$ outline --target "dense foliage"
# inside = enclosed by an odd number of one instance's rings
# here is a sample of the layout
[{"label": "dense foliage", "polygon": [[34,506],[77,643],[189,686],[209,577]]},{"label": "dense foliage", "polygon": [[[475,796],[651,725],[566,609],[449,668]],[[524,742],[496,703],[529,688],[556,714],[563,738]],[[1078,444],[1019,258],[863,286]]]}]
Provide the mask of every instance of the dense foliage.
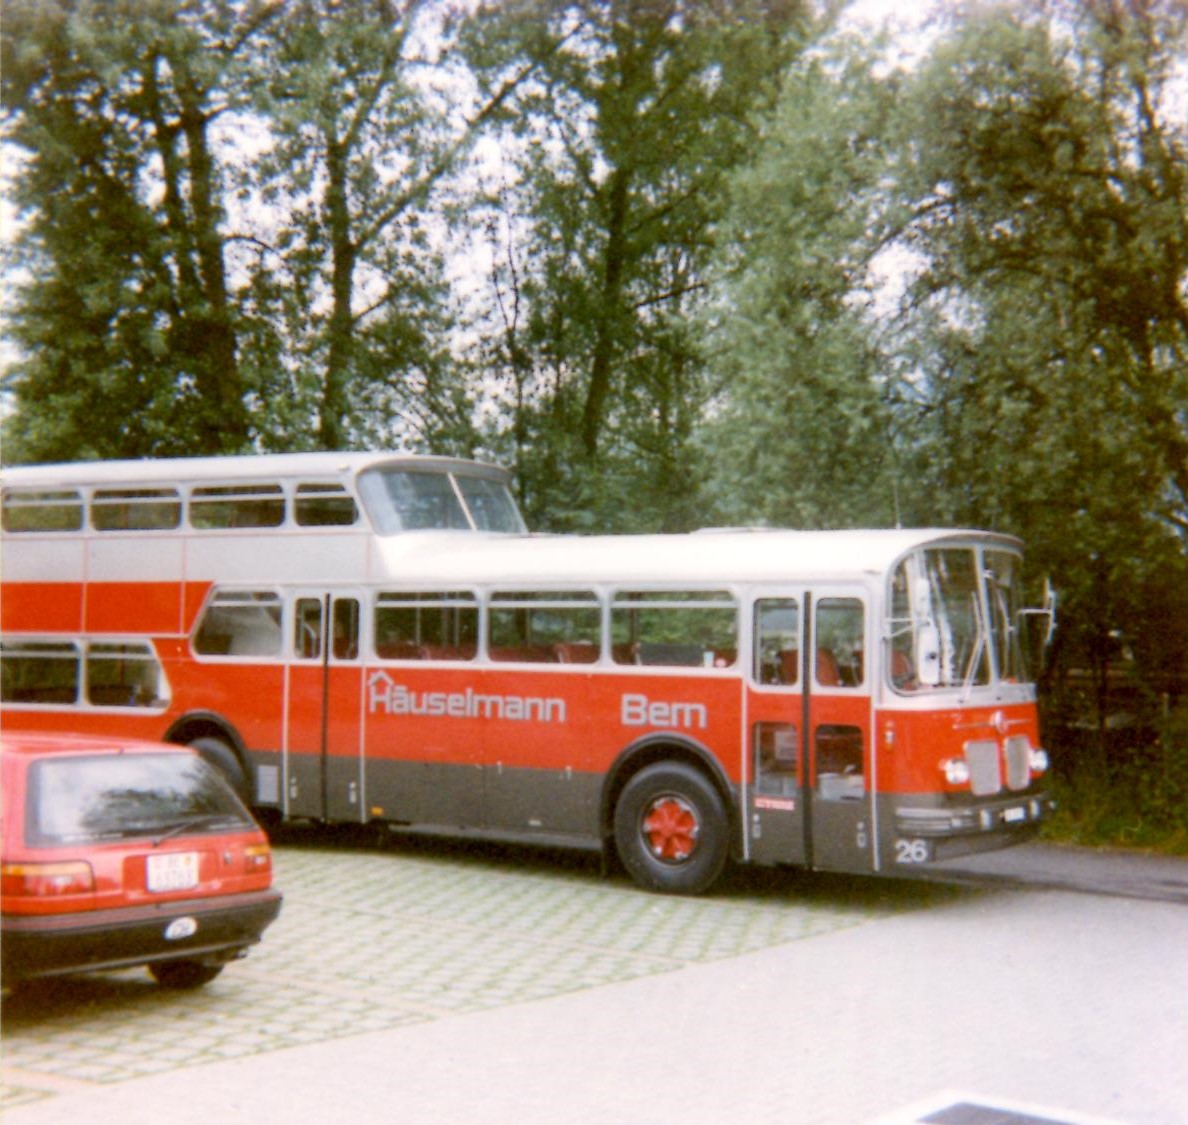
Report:
[{"label": "dense foliage", "polygon": [[838,10],[822,0],[529,0],[475,5],[435,0],[7,0],[0,59],[10,184],[20,234],[9,247],[4,436],[6,461],[390,445],[497,457],[516,468],[528,517],[536,528],[678,529],[709,522],[805,525],[968,524],[1014,532],[1028,540],[1034,573],[1051,575],[1063,604],[1044,693],[1060,774],[1184,838],[1184,694],[1188,672],[1188,11],[1180,0],[1021,0],[948,6],[913,64],[899,67],[881,39],[839,31]]}]

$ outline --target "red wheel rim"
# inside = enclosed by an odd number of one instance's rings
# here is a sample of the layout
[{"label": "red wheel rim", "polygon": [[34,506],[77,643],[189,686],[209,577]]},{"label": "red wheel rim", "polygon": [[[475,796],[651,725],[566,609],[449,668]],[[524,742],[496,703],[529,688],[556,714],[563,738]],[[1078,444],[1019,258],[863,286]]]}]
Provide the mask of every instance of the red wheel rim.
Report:
[{"label": "red wheel rim", "polygon": [[688,859],[696,848],[699,826],[696,812],[688,802],[674,795],[666,795],[655,799],[646,811],[642,821],[642,832],[648,848],[655,858],[672,863],[679,863]]}]

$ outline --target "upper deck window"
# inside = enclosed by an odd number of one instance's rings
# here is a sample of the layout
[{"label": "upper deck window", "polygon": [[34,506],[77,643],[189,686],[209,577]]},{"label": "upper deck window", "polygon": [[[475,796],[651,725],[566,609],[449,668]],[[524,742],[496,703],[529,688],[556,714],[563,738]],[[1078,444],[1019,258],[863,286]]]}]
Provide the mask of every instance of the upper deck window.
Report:
[{"label": "upper deck window", "polygon": [[172,488],[97,489],[92,499],[91,521],[94,528],[101,531],[120,530],[161,530],[178,528],[181,517],[181,501],[177,490]]},{"label": "upper deck window", "polygon": [[477,529],[487,531],[500,531],[521,532],[525,529],[514,501],[507,487],[499,481],[485,477],[457,475],[455,479]]},{"label": "upper deck window", "polygon": [[359,482],[360,494],[376,529],[382,534],[422,530],[482,530],[517,533],[524,532],[524,524],[507,487],[497,478],[448,473],[443,471],[381,467],[363,472]]},{"label": "upper deck window", "polygon": [[80,493],[73,490],[43,491],[13,491],[4,493],[2,508],[3,530],[11,532],[56,532],[81,530],[83,522],[83,501]]},{"label": "upper deck window", "polygon": [[277,484],[249,484],[195,487],[192,494],[190,517],[193,527],[204,530],[217,529],[271,527],[279,526],[284,522],[285,504],[281,486]]},{"label": "upper deck window", "polygon": [[355,500],[342,485],[335,483],[302,483],[297,485],[295,505],[296,522],[302,526],[351,526],[358,521],[358,510]]}]

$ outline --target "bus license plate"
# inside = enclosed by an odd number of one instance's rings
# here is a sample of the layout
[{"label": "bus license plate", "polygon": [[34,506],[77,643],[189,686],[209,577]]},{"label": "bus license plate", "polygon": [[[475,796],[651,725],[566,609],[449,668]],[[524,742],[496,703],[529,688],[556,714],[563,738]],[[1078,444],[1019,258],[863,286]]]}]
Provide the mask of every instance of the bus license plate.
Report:
[{"label": "bus license plate", "polygon": [[172,853],[149,856],[147,868],[147,887],[150,892],[159,893],[192,888],[198,884],[198,853]]},{"label": "bus license plate", "polygon": [[1025,808],[1021,807],[1013,807],[1005,810],[1002,814],[1003,821],[1007,823],[1017,823],[1027,820],[1027,813]]}]

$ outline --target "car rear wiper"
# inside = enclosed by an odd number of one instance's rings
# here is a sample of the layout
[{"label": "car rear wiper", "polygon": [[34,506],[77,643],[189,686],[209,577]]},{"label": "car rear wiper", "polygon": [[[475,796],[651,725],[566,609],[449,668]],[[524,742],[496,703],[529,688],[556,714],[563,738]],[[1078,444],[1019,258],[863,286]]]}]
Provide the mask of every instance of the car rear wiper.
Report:
[{"label": "car rear wiper", "polygon": [[213,822],[228,821],[228,817],[222,814],[202,814],[178,822],[163,831],[157,836],[153,838],[152,844],[154,848],[158,847],[164,842],[188,831],[202,827],[209,827]]}]

